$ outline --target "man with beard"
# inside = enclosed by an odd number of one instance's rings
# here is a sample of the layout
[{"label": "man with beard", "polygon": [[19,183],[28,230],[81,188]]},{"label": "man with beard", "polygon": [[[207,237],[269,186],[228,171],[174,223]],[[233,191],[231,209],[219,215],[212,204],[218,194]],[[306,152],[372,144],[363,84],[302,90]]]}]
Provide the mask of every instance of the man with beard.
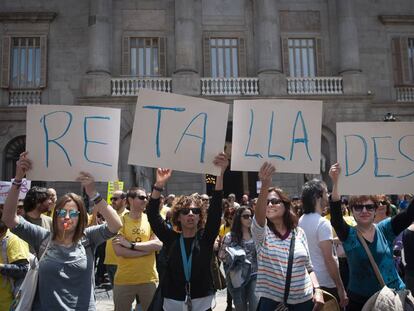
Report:
[{"label": "man with beard", "polygon": [[31,223],[42,227],[50,231],[52,227],[52,218],[43,214],[43,213],[47,212],[52,204],[51,198],[48,193],[46,188],[39,187],[33,186],[27,193],[23,203],[25,214],[24,218]]},{"label": "man with beard", "polygon": [[306,183],[302,188],[302,201],[304,213],[299,220],[299,226],[305,231],[308,243],[309,252],[316,276],[322,289],[327,291],[336,297],[341,307],[345,307],[349,301],[342,281],[340,275],[338,261],[337,257],[334,253],[333,237],[332,228],[328,220],[322,217],[323,210],[327,207],[329,202],[326,184],[320,180],[314,179]]}]

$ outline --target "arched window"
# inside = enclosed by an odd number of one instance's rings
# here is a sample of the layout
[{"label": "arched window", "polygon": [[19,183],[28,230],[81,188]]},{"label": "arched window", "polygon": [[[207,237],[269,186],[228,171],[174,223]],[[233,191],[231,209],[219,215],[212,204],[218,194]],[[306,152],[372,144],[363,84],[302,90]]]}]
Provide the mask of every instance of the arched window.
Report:
[{"label": "arched window", "polygon": [[14,178],[16,171],[15,166],[20,154],[25,151],[26,143],[26,137],[24,136],[19,136],[14,139],[8,143],[5,149],[5,161],[4,180],[9,180],[13,178]]}]

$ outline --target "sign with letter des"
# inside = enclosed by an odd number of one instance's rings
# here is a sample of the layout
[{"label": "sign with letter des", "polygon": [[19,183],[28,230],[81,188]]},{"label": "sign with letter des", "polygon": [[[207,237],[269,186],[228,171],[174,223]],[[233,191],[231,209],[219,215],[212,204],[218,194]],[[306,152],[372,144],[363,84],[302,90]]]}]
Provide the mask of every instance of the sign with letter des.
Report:
[{"label": "sign with letter des", "polygon": [[28,156],[33,162],[32,168],[27,175],[32,180],[57,181],[75,181],[81,170],[91,173],[97,181],[106,181],[117,180],[120,128],[120,109],[95,107],[53,105],[29,105],[27,111],[26,148],[29,153]]},{"label": "sign with letter des", "polygon": [[270,162],[275,165],[277,172],[302,173],[320,174],[320,168],[322,111],[322,101],[273,99],[275,100],[239,100],[234,102],[233,123],[233,132],[231,166],[231,170],[250,171],[258,171],[265,161]]},{"label": "sign with letter des", "polygon": [[365,123],[359,122],[353,123],[337,123],[337,159],[341,166],[341,174],[339,179],[338,188],[341,194],[355,195],[368,194],[397,194],[412,193],[414,188],[414,123],[410,122],[369,122]]},{"label": "sign with letter des", "polygon": [[142,89],[140,89],[138,97],[128,163],[142,166],[171,168],[171,169],[195,173],[220,174],[220,169],[213,164],[214,157],[224,149],[228,115],[228,104],[197,98]]}]

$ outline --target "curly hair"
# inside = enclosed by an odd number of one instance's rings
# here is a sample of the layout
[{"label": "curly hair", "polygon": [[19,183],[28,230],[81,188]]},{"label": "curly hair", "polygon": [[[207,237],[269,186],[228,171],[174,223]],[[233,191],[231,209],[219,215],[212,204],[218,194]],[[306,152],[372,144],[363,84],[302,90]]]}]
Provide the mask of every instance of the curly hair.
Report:
[{"label": "curly hair", "polygon": [[[285,211],[283,215],[283,222],[286,227],[288,231],[290,231],[296,228],[298,224],[298,219],[294,212],[292,211],[291,206],[291,201],[287,194],[281,189],[276,187],[272,187],[268,189],[268,193],[275,192],[282,201],[284,205],[285,209]],[[281,238],[281,235],[276,229],[272,222],[268,219],[267,220],[267,224],[269,228],[277,237]]]},{"label": "curly hair", "polygon": [[179,220],[180,212],[183,208],[189,208],[193,203],[197,207],[201,209],[201,212],[199,216],[199,221],[197,225],[198,230],[204,227],[205,224],[207,211],[206,210],[200,196],[198,195],[193,195],[187,196],[183,195],[174,199],[171,210],[172,214],[171,221],[176,231],[181,232],[182,230],[181,224]]}]

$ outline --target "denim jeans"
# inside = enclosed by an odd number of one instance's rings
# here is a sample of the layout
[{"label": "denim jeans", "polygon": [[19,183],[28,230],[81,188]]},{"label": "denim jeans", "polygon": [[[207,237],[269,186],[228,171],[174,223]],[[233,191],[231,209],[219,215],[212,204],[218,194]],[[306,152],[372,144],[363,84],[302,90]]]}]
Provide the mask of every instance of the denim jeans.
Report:
[{"label": "denim jeans", "polygon": [[[270,299],[263,297],[261,297],[259,302],[258,311],[274,311],[279,303]],[[287,305],[289,310],[290,311],[311,311],[313,308],[313,304],[312,299],[305,302],[297,304],[291,305]]]},{"label": "denim jeans", "polygon": [[257,311],[258,299],[255,293],[256,281],[256,274],[250,278],[250,280],[245,285],[239,288],[235,289],[230,286],[228,288],[232,296],[236,311]]}]

